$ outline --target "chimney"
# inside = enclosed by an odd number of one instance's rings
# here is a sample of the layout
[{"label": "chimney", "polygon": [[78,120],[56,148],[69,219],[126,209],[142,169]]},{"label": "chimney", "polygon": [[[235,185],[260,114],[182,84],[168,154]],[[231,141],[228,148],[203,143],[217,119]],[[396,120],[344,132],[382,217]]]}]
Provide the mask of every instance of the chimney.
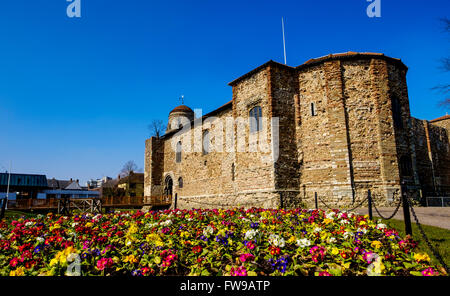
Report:
[{"label": "chimney", "polygon": [[73,181],[71,177],[70,180],[71,183]]},{"label": "chimney", "polygon": [[117,178],[119,181],[121,178],[120,173]]},{"label": "chimney", "polygon": [[79,183],[79,179],[76,179],[76,183],[78,184]]}]

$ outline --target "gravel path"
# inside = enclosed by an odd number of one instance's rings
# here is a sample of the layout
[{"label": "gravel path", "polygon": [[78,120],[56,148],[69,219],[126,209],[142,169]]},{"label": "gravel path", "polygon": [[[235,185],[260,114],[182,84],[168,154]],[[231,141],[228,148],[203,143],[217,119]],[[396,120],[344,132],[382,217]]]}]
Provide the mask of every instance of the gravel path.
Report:
[{"label": "gravel path", "polygon": [[[414,207],[414,210],[421,224],[434,226],[450,230],[450,207]],[[394,207],[383,207],[378,209],[383,216],[387,217],[391,215],[395,209]],[[401,206],[397,213],[393,218],[394,219],[403,220],[403,210]],[[355,210],[356,213],[365,215],[369,213],[367,208],[360,208]],[[411,223],[415,224],[414,216],[410,212],[411,219]],[[378,216],[378,213],[373,208],[373,216]]]}]

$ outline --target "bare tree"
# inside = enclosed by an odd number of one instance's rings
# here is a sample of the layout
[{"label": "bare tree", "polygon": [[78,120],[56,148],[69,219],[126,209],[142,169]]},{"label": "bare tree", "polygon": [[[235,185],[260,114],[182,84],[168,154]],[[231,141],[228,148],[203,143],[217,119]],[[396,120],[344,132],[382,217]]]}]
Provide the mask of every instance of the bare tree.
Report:
[{"label": "bare tree", "polygon": [[136,164],[133,160],[128,160],[124,165],[120,173],[121,177],[125,177],[130,175],[133,172],[135,172],[139,170],[137,165]]},{"label": "bare tree", "polygon": [[148,127],[150,133],[150,137],[155,136],[153,137],[159,138],[162,134],[164,130],[164,124],[162,120],[160,120],[154,119],[148,126]]},{"label": "bare tree", "polygon": [[[445,108],[450,107],[450,99],[449,95],[450,91],[450,84],[446,83],[446,84],[436,86],[432,89],[439,91],[445,95],[447,97],[444,100],[439,103],[439,106]],[[450,56],[448,56],[441,59],[441,65],[439,68],[446,72],[450,72]],[[442,18],[441,21],[443,25],[444,32],[449,33],[450,33],[450,19],[446,18]]]}]

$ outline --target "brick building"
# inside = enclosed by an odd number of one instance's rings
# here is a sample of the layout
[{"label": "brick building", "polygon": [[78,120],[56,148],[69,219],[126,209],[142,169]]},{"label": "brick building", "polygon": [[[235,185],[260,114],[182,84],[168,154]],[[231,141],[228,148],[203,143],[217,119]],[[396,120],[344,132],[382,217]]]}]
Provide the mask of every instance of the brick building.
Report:
[{"label": "brick building", "polygon": [[194,119],[194,112],[187,106],[178,106],[169,115],[168,127],[163,137],[146,139],[144,193],[146,197],[177,194],[177,204],[179,208],[236,206],[287,207],[298,206],[301,201],[311,205],[315,192],[331,205],[349,205],[365,198],[368,188],[379,203],[387,204],[397,201],[402,188],[417,198],[422,194],[449,194],[450,176],[450,115],[430,121],[411,118],[406,78],[407,68],[400,60],[376,53],[359,53],[349,52],[312,59],[296,68],[270,61],[231,82],[233,96],[231,101],[203,116]]}]

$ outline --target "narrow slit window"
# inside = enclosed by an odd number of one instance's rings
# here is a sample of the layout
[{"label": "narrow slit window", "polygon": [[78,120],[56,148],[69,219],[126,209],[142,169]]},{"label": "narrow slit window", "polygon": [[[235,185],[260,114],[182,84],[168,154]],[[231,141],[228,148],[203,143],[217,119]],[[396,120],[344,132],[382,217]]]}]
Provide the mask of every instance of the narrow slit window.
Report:
[{"label": "narrow slit window", "polygon": [[311,108],[311,116],[315,116],[317,115],[316,106],[314,102],[312,102],[310,106]]},{"label": "narrow slit window", "polygon": [[231,178],[233,182],[235,179],[235,164],[233,163],[231,167]]}]

